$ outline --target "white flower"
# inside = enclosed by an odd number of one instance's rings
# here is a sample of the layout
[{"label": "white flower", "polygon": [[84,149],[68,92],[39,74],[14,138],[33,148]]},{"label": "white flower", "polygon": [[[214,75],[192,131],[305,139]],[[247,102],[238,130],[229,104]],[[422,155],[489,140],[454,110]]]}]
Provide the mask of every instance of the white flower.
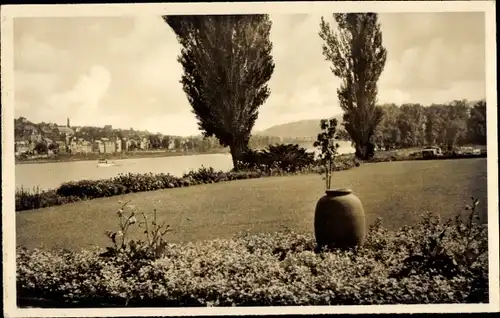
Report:
[{"label": "white flower", "polygon": [[138,220],[134,217],[132,217],[129,219],[129,223],[131,224],[135,224],[137,221]]}]

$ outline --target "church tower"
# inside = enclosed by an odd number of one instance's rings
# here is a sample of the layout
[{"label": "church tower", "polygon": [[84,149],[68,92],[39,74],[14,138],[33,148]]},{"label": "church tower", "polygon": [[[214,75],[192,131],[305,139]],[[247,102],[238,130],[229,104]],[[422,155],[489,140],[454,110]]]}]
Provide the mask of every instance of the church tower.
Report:
[{"label": "church tower", "polygon": [[70,128],[70,120],[71,119],[67,118],[67,127]]}]

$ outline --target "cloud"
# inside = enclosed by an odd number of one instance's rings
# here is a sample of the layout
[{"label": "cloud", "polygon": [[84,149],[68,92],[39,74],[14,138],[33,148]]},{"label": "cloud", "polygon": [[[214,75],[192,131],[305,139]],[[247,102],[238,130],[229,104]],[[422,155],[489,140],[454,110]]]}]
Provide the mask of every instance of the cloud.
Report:
[{"label": "cloud", "polygon": [[[19,43],[15,47],[15,51],[16,51],[14,63],[16,68],[34,71],[48,71],[67,66],[71,60],[69,52],[65,50],[57,49],[49,44],[38,40],[30,35],[25,35],[21,37]],[[43,60],[43,63],[39,62]]]},{"label": "cloud", "polygon": [[[198,134],[195,118],[180,83],[182,69],[176,58],[181,50],[173,32],[160,16],[117,17],[25,18],[15,20],[14,27],[15,80],[16,116],[24,116],[34,121],[47,121],[64,123],[68,116],[75,125],[99,125],[110,124],[116,127],[144,129],[179,134]],[[415,102],[427,104],[465,98],[470,99],[485,98],[484,15],[479,13],[400,13],[394,14],[380,14],[384,43],[388,50],[388,59],[379,83],[379,102]],[[318,34],[321,15],[271,15],[272,26],[271,33],[275,71],[269,83],[271,95],[262,107],[256,125],[259,130],[281,122],[334,115],[340,112],[336,91],[340,82],[330,71],[330,66],[322,54],[322,41]],[[324,14],[327,20],[332,21],[331,14]]]},{"label": "cloud", "polygon": [[143,85],[154,91],[158,91],[162,92],[168,89],[175,92],[178,98],[180,94],[182,99],[186,99],[180,82],[182,72],[182,68],[181,64],[177,62],[177,56],[180,51],[180,47],[176,45],[165,44],[146,54],[139,66],[138,78]]},{"label": "cloud", "polygon": [[16,72],[14,81],[15,89],[15,93],[21,95],[33,94],[37,96],[42,96],[50,93],[54,91],[57,87],[59,79],[57,75],[51,73],[37,72],[30,72],[22,70]]},{"label": "cloud", "polygon": [[176,43],[176,39],[174,34],[160,16],[138,16],[131,19],[132,27],[129,33],[123,36],[114,38],[110,43],[109,47],[112,54],[118,54],[130,57],[138,57],[147,52],[151,47],[155,48],[160,43]]},{"label": "cloud", "polygon": [[112,81],[111,75],[105,67],[99,65],[95,65],[90,68],[88,73],[81,76],[79,80],[75,84],[71,90],[58,94],[51,95],[47,98],[47,102],[51,107],[59,112],[60,116],[66,116],[70,114],[77,119],[78,122],[85,123],[100,117],[99,110],[99,104],[101,100],[106,93]]}]

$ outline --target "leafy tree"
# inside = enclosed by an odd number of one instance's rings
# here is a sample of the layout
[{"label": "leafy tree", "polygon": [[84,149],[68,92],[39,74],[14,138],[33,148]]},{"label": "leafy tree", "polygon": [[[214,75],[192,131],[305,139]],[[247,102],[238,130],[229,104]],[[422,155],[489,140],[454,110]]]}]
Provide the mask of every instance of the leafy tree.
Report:
[{"label": "leafy tree", "polygon": [[271,23],[268,15],[196,15],[192,16],[163,16],[165,22],[173,29],[182,48],[178,59],[184,70],[181,82],[204,136],[216,136],[222,145],[230,148],[234,166],[237,170],[242,155],[248,147],[251,131],[258,116],[258,110],[271,93],[267,83],[273,74],[274,64],[271,54],[272,44],[269,38]]},{"label": "leafy tree", "polygon": [[48,145],[48,149],[54,151],[54,150],[58,150],[59,149],[59,145],[56,143],[52,143]]},{"label": "leafy tree", "polygon": [[153,135],[149,135],[148,137],[151,147],[151,148],[156,149],[160,149],[162,145],[162,139],[161,135],[157,134],[151,134]]},{"label": "leafy tree", "polygon": [[382,43],[382,35],[378,21],[377,13],[341,13],[333,15],[338,27],[338,32],[334,31],[328,22],[321,18],[319,35],[324,40],[323,53],[327,61],[332,63],[331,71],[337,77],[341,79],[341,85],[337,92],[341,108],[345,111],[343,118],[345,128],[355,146],[357,158],[366,159],[373,155],[373,143],[372,138],[383,117],[382,110],[376,106],[377,88],[377,82],[385,66],[387,52]]},{"label": "leafy tree", "polygon": [[425,125],[425,137],[427,145],[435,145],[439,141],[440,131],[443,124],[443,119],[441,115],[442,111],[442,106],[436,104],[432,104],[432,105],[426,108],[425,111],[426,120]]},{"label": "leafy tree", "polygon": [[177,149],[177,150],[182,148],[182,141],[181,139],[177,137],[178,138],[174,138],[174,148]]},{"label": "leafy tree", "polygon": [[398,119],[400,114],[400,110],[398,106],[394,104],[386,104],[381,106],[381,110],[383,111],[383,118],[380,124],[377,128],[375,136],[375,141],[378,146],[392,149],[400,146],[400,138],[401,134],[398,125],[397,127]]},{"label": "leafy tree", "polygon": [[424,111],[424,107],[419,104],[403,104],[399,109],[399,115],[397,121],[397,125],[399,129],[402,143],[406,147],[411,147],[420,146],[425,143],[425,121],[426,119]]},{"label": "leafy tree", "polygon": [[468,135],[468,139],[472,144],[486,145],[487,141],[487,136],[486,134],[487,130],[486,107],[486,101],[479,101],[471,108],[470,116],[467,122]]},{"label": "leafy tree", "polygon": [[469,118],[469,114],[470,110],[466,100],[457,100],[452,102],[448,105],[446,105],[446,119],[444,125],[446,132],[446,144],[448,149],[450,150],[454,147],[456,143],[462,144],[466,143],[467,127],[467,119]]},{"label": "leafy tree", "polygon": [[170,145],[171,139],[169,136],[163,136],[161,140],[161,147],[165,149],[168,149]]},{"label": "leafy tree", "polygon": [[325,168],[325,174],[326,190],[331,189],[331,180],[333,172],[335,169],[335,158],[338,153],[339,144],[334,140],[338,140],[339,138],[336,133],[338,121],[334,118],[329,120],[324,119],[320,121],[321,133],[317,135],[317,139],[314,143],[313,146],[318,148],[320,152],[319,158],[320,162]]},{"label": "leafy tree", "polygon": [[136,141],[132,140],[130,142],[129,149],[130,151],[134,151],[138,149],[139,147]]},{"label": "leafy tree", "polygon": [[46,143],[42,141],[35,143],[35,145],[34,150],[39,154],[46,154],[48,151],[48,147]]}]

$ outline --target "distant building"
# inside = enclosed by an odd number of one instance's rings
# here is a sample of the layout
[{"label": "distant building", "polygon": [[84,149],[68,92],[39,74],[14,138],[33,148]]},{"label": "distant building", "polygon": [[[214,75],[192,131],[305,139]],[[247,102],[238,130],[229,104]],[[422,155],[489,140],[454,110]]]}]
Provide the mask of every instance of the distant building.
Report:
[{"label": "distant building", "polygon": [[170,139],[169,140],[167,147],[168,150],[173,150],[175,148],[175,144],[174,140]]},{"label": "distant building", "polygon": [[55,142],[58,146],[58,150],[61,154],[62,151],[62,153],[67,152],[68,148],[67,150],[67,143],[66,145],[65,141],[61,140],[56,140]]},{"label": "distant building", "polygon": [[52,133],[52,129],[47,125],[48,126],[44,126],[40,127],[41,132],[42,132],[46,135],[47,135]]},{"label": "distant building", "polygon": [[41,134],[39,133],[33,133],[29,136],[29,140],[33,143],[39,142],[43,139]]},{"label": "distant building", "polygon": [[74,136],[75,133],[73,129],[71,129],[70,124],[70,120],[71,119],[67,118],[67,122],[66,126],[57,126],[58,133],[66,137],[66,142],[69,143],[69,138],[73,136]]},{"label": "distant building", "polygon": [[19,155],[26,153],[30,151],[33,151],[33,144],[26,141],[20,140],[16,141],[15,142],[15,147],[14,145],[15,150],[15,154],[16,156]]},{"label": "distant building", "polygon": [[142,150],[146,150],[150,148],[150,142],[148,138],[144,137],[143,137],[140,142],[139,147]]},{"label": "distant building", "polygon": [[92,152],[93,150],[92,144],[82,138],[77,138],[79,139],[73,139],[69,146],[72,153],[82,153],[87,154]]},{"label": "distant building", "polygon": [[115,153],[116,151],[116,141],[110,140],[107,138],[101,138],[101,140],[97,140],[98,144],[99,153]]},{"label": "distant building", "polygon": [[131,140],[125,137],[121,139],[121,151],[124,152],[128,152],[131,145]]},{"label": "distant building", "polygon": [[59,133],[68,137],[72,136],[74,135],[74,131],[70,127],[62,126],[58,126],[57,129]]},{"label": "distant building", "polygon": [[115,141],[115,152],[117,153],[121,153],[122,151],[122,141],[118,136]]}]

